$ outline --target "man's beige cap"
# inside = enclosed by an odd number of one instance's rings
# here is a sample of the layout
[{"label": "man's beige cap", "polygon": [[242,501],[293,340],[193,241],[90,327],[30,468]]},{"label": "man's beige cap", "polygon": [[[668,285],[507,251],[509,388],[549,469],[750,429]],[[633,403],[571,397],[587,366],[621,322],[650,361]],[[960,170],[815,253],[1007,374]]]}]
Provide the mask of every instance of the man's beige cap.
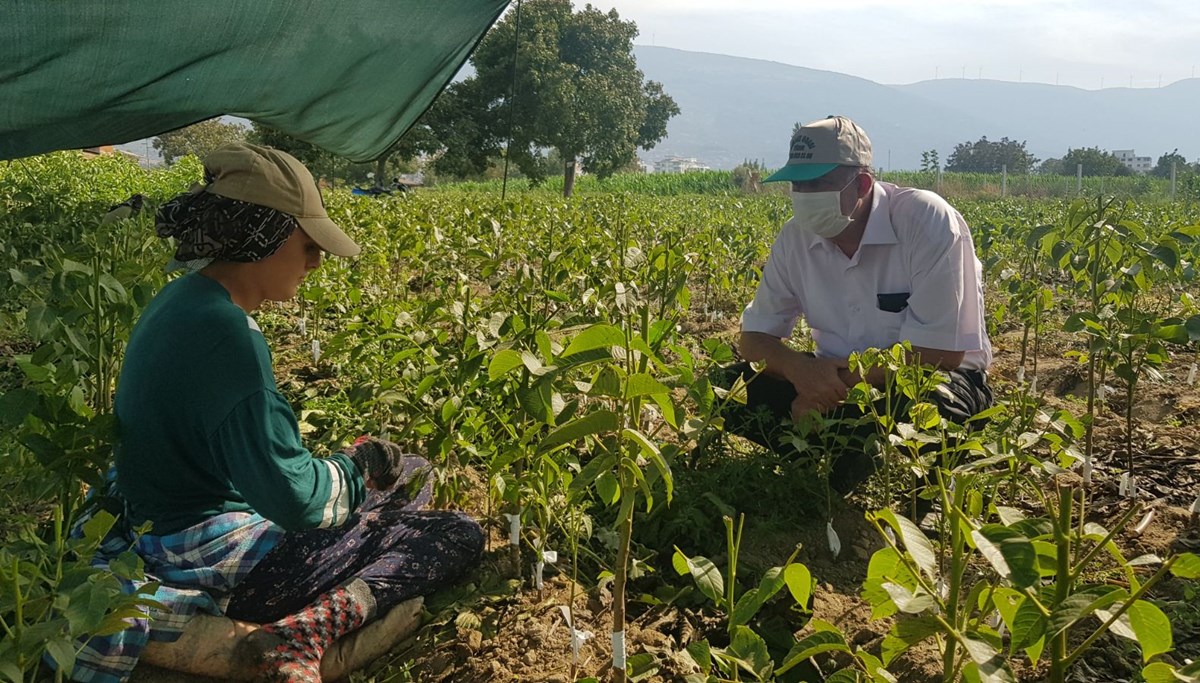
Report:
[{"label": "man's beige cap", "polygon": [[819,178],[839,166],[858,166],[870,168],[872,164],[871,143],[865,132],[854,121],[842,116],[831,116],[826,118],[806,124],[795,131],[791,139],[788,162],[784,167],[767,178],[764,182],[783,181],[805,181]]},{"label": "man's beige cap", "polygon": [[205,189],[214,194],[271,208],[294,217],[308,236],[325,251],[338,256],[350,257],[360,254],[360,247],[328,217],[320,192],[311,174],[301,162],[285,152],[271,148],[240,142],[223,146],[210,153],[204,160],[205,169],[214,178]]}]

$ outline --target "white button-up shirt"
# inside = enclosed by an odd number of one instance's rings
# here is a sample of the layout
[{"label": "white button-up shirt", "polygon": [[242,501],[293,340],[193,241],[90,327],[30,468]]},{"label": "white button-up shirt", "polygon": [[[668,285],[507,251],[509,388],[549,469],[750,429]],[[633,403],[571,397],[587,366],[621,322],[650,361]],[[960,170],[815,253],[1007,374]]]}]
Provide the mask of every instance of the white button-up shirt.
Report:
[{"label": "white button-up shirt", "polygon": [[[791,336],[801,315],[810,327],[819,357],[842,358],[870,347],[887,348],[904,339],[919,347],[966,352],[960,368],[986,370],[993,359],[984,318],[981,265],[975,254],[969,229],[961,214],[936,193],[877,181],[874,185],[872,208],[859,248],[850,258],[833,242],[798,227],[793,220],[785,224],[774,243],[755,296],[742,314],[742,330],[786,338]],[[906,306],[897,313],[880,309],[880,295],[908,295]]]}]

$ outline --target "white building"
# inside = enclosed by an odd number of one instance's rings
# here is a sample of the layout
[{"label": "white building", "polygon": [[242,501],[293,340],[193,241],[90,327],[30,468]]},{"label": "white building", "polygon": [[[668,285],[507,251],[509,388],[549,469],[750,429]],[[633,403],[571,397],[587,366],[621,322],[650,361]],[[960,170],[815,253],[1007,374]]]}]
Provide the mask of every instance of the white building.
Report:
[{"label": "white building", "polygon": [[700,170],[710,170],[710,167],[693,158],[689,158],[674,156],[670,156],[662,159],[654,164],[655,172],[662,173],[682,173],[687,171]]},{"label": "white building", "polygon": [[1113,155],[1117,157],[1127,168],[1137,173],[1147,173],[1154,168],[1154,163],[1152,157],[1142,157],[1136,156],[1135,151],[1131,149],[1129,150],[1117,150],[1113,151]]}]

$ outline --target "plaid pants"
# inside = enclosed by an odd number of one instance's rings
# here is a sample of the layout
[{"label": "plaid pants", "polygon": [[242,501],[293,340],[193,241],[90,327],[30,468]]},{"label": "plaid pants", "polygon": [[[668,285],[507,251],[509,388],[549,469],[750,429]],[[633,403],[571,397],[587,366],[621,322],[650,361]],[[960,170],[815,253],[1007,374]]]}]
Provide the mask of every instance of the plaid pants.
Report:
[{"label": "plaid pants", "polygon": [[427,480],[429,465],[423,458],[409,457],[398,484],[389,492],[370,491],[364,504],[343,527],[287,532],[233,590],[225,615],[243,621],[269,623],[301,610],[322,594],[356,577],[370,588],[377,605],[377,614],[385,614],[393,606],[414,597],[427,595],[452,584],[476,564],[482,552],[484,537],[479,524],[460,512],[423,510],[432,500],[432,483]]}]

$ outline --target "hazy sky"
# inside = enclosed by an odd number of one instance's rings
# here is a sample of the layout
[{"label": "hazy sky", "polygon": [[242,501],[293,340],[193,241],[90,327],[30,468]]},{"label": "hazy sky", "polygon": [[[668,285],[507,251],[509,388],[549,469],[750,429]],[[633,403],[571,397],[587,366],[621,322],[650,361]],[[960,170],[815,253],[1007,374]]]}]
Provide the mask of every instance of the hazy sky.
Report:
[{"label": "hazy sky", "polygon": [[[1200,0],[826,0],[599,0],[591,4],[605,10],[615,7],[623,19],[636,21],[641,33],[635,43],[756,58],[845,73],[888,84],[907,83],[936,78],[982,78],[1059,83],[1088,89],[1130,87],[1153,87],[1193,76],[1200,63]],[[577,9],[586,1],[575,0]]]}]

